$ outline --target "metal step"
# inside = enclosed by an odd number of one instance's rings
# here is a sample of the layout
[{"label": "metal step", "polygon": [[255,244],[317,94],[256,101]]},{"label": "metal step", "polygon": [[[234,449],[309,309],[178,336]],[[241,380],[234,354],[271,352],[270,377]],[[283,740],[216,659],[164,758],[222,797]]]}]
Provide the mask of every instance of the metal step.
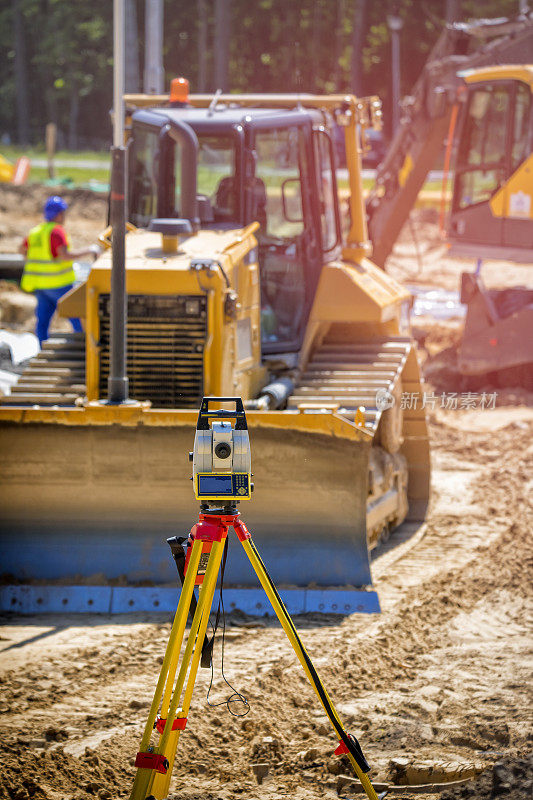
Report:
[{"label": "metal step", "polygon": [[31,394],[36,396],[51,393],[61,395],[72,395],[74,391],[78,394],[82,395],[86,393],[86,386],[82,384],[66,385],[56,385],[45,387],[50,391],[43,391],[43,387],[29,383],[20,381],[11,388],[11,395]]},{"label": "metal step", "polygon": [[56,353],[52,356],[46,356],[41,353],[29,362],[31,364],[49,364],[55,367],[64,367],[67,369],[74,369],[84,363],[80,359],[68,358],[64,358],[61,353]]},{"label": "metal step", "polygon": [[304,387],[299,386],[291,398],[295,403],[302,402],[350,402],[356,405],[365,405],[371,402],[375,402],[376,394],[376,390],[361,389],[360,391],[350,391],[340,387],[339,388],[331,387],[329,384],[320,388]]},{"label": "metal step", "polygon": [[85,348],[81,347],[79,348],[71,344],[66,345],[60,345],[56,348],[44,348],[33,358],[40,360],[50,361],[59,359],[66,360],[72,360],[84,362]]},{"label": "metal step", "polygon": [[25,370],[23,377],[22,375],[17,384],[19,386],[22,380],[29,385],[32,385],[36,387],[41,387],[45,385],[51,386],[69,384],[71,376],[70,372],[68,376],[43,374],[35,374]]},{"label": "metal step", "polygon": [[353,373],[362,374],[376,371],[388,373],[395,375],[398,363],[390,363],[373,361],[366,363],[359,363],[355,365],[351,365],[348,363],[341,363],[331,364],[328,370],[328,363],[325,361],[316,364],[308,363],[306,366],[306,374],[313,375],[311,374],[322,373],[330,374],[337,373]]},{"label": "metal step", "polygon": [[69,340],[62,338],[56,338],[54,339],[50,339],[43,342],[41,353],[56,352],[67,350],[77,354],[83,353],[85,349],[85,344],[83,340]]},{"label": "metal step", "polygon": [[31,362],[22,374],[34,377],[35,376],[62,376],[66,378],[74,377],[78,378],[80,377],[84,378],[85,374],[85,368],[74,369],[63,367],[52,367],[45,364],[41,366],[37,364],[31,364]]},{"label": "metal step", "polygon": [[356,345],[328,344],[327,342],[320,346],[319,351],[324,354],[342,353],[347,354],[371,354],[396,355],[404,352],[404,344],[389,348],[367,344],[361,345]]},{"label": "metal step", "polygon": [[340,414],[350,421],[354,421],[357,408],[364,408],[365,427],[372,432],[376,432],[382,412],[376,406],[376,395],[379,390],[391,390],[403,368],[411,347],[411,340],[399,337],[358,343],[325,341],[313,352],[297,385],[288,401],[288,409],[303,405],[324,406],[338,405]]},{"label": "metal step", "polygon": [[390,380],[396,373],[396,369],[373,369],[365,365],[354,370],[326,369],[317,368],[313,370],[307,369],[301,376],[302,381],[312,380],[337,379],[348,380],[353,379],[379,379]]},{"label": "metal step", "polygon": [[342,369],[355,370],[360,369],[362,365],[368,364],[372,367],[388,368],[395,368],[402,360],[402,354],[371,354],[361,353],[349,360],[347,354],[339,353],[334,353],[330,354],[316,354],[306,368],[317,366],[321,369],[324,369],[324,365],[330,365],[336,369]]},{"label": "metal step", "polygon": [[[390,378],[381,378],[376,379],[372,373],[369,374],[372,376],[365,379],[331,379],[327,381],[327,385],[333,387],[337,387],[341,390],[354,390],[375,389],[388,386],[390,382]],[[323,387],[325,383],[324,379],[315,379],[311,380],[302,380],[299,385],[301,389],[315,389]]]},{"label": "metal step", "polygon": [[23,405],[48,405],[64,405],[73,406],[80,395],[76,393],[62,394],[59,393],[29,392],[27,393],[13,394],[1,398],[1,405],[14,405],[18,406]]},{"label": "metal step", "polygon": [[43,343],[42,350],[28,362],[17,383],[11,388],[11,394],[0,399],[0,405],[32,406],[37,405],[50,406],[54,405],[73,406],[78,398],[86,395],[85,372],[85,340],[83,332],[70,334],[54,334]]}]

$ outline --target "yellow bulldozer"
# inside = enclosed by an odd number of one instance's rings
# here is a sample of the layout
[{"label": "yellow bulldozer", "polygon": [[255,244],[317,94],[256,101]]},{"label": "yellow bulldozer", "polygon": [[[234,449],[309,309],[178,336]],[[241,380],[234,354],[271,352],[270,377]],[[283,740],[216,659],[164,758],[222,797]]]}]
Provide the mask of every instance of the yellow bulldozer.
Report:
[{"label": "yellow bulldozer", "polygon": [[[429,443],[422,403],[404,403],[404,396],[421,393],[419,364],[408,326],[410,294],[371,262],[361,180],[361,137],[369,126],[379,124],[380,100],[347,96],[275,95],[127,96],[128,178],[126,255],[128,404],[114,405],[106,401],[110,361],[110,249],[95,262],[87,280],[62,299],[61,314],[84,319],[84,334],[53,334],[0,407],[0,501],[3,511],[0,526],[4,569],[18,579],[69,580],[101,573],[111,582],[124,574],[129,582],[165,583],[173,579],[164,542],[165,536],[188,532],[196,514],[188,463],[198,406],[203,395],[241,396],[246,404],[253,454],[255,492],[245,516],[278,585],[307,589],[305,601],[290,610],[356,611],[372,606],[372,591],[358,591],[356,604],[328,602],[326,588],[365,589],[372,585],[368,553],[405,519],[423,520],[429,496]],[[240,588],[255,586],[256,578],[244,561],[229,554],[226,582]],[[344,131],[348,170],[348,187],[337,187],[334,141],[339,130]]]}]

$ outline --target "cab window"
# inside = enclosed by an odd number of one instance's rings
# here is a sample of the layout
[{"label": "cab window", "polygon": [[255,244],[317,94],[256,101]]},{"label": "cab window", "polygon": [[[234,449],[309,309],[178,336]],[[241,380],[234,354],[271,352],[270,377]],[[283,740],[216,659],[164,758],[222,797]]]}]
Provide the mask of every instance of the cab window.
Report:
[{"label": "cab window", "polygon": [[133,143],[130,153],[129,176],[130,188],[129,195],[130,201],[129,218],[133,224],[139,227],[146,227],[153,218],[157,216],[157,189],[158,179],[157,174],[159,159],[159,145],[157,133],[139,125],[135,127]]},{"label": "cab window", "polygon": [[272,348],[296,349],[299,343],[306,304],[302,243],[304,231],[304,205],[301,176],[306,173],[305,156],[305,141],[303,132],[296,126],[280,129],[269,129],[257,132],[255,138],[256,165],[252,188],[253,206],[252,216],[261,224],[258,234],[260,258],[261,288],[261,322],[262,342],[267,351]]},{"label": "cab window", "polygon": [[337,197],[334,174],[332,164],[332,154],[328,137],[322,130],[316,130],[313,137],[318,184],[319,200],[319,207],[321,226],[322,250],[327,253],[334,249],[338,241],[336,207]]},{"label": "cab window", "polygon": [[[238,189],[235,176],[235,147],[234,140],[227,136],[206,136],[198,135],[197,192],[200,220],[205,223],[236,222],[239,218]],[[175,216],[180,217],[181,201],[181,148],[176,143],[174,161],[174,200]]]},{"label": "cab window", "polygon": [[[463,137],[458,156],[457,170],[458,178],[456,206],[461,209],[489,200],[508,177],[510,170],[510,163],[507,144],[508,140],[508,127],[512,119],[515,96],[512,85],[507,84],[489,86],[473,90],[467,106]],[[521,157],[520,151],[523,144],[522,140],[514,145],[512,159]],[[521,135],[523,109],[521,100],[520,118],[514,116],[515,122]]]},{"label": "cab window", "polygon": [[518,83],[516,89],[516,95],[512,133],[511,158],[511,170],[515,171],[526,158],[529,154],[529,134],[531,125],[530,121],[531,117],[531,92],[528,86],[522,83]]},{"label": "cab window", "polygon": [[260,181],[265,190],[263,195],[264,219],[262,234],[267,237],[289,240],[303,233],[304,228],[302,194],[300,175],[300,146],[302,134],[296,126],[280,129],[266,130],[256,134],[255,148],[257,156],[257,163],[255,172],[256,180]]}]

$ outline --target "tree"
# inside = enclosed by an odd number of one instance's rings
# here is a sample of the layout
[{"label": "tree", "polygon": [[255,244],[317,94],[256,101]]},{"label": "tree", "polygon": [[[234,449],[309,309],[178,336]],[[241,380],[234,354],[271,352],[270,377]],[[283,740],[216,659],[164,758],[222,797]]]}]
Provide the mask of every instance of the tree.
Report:
[{"label": "tree", "polygon": [[68,131],[67,139],[69,146],[77,147],[80,130],[83,138],[88,138],[92,127],[91,106],[100,98],[105,98],[105,106],[100,111],[97,130],[107,129],[109,138],[111,130],[108,114],[111,104],[112,80],[112,6],[101,0],[94,0],[92,5],[65,4],[62,0],[47,0],[47,14],[41,22],[42,28],[40,46],[33,59],[33,64],[43,70],[46,77],[46,93],[58,107],[57,120],[60,130]]},{"label": "tree", "polygon": [[206,0],[197,0],[198,18],[198,92],[205,92],[207,89],[207,80],[208,30],[208,21],[206,4]]},{"label": "tree", "polygon": [[230,20],[231,0],[215,0],[215,25],[214,48],[215,52],[214,65],[214,89],[220,89],[225,92],[229,90],[229,58],[230,36]]},{"label": "tree", "polygon": [[446,5],[445,18],[447,23],[450,24],[460,19],[460,8],[461,4],[460,0],[446,0]]},{"label": "tree", "polygon": [[137,9],[135,0],[125,0],[125,93],[138,93],[140,88],[139,73],[139,32],[137,20]]},{"label": "tree", "polygon": [[15,51],[15,86],[17,117],[17,135],[19,143],[25,145],[29,143],[29,113],[27,84],[26,41],[24,27],[20,4],[20,0],[12,0],[12,5]]},{"label": "tree", "polygon": [[[381,95],[386,117],[390,109],[390,37],[385,18],[386,3],[373,3],[362,0],[165,0],[164,53],[167,87],[172,76],[185,75],[196,92],[212,87],[247,92],[277,92],[281,91],[342,92],[355,89],[359,93]],[[59,144],[108,146],[111,138],[109,113],[112,103],[112,3],[108,0],[92,0],[91,5],[63,0],[5,0],[0,5],[0,133],[20,141],[42,141],[46,122],[57,123]],[[399,13],[404,22],[401,53],[402,90],[410,91],[447,19],[460,12],[460,18],[517,16],[518,0],[399,0]],[[127,0],[132,38],[127,50],[136,64],[134,12],[142,21],[144,0]]]},{"label": "tree", "polygon": [[364,70],[363,53],[363,49],[367,36],[367,17],[368,5],[367,0],[356,0],[354,15],[352,42],[351,73],[351,89],[356,95],[361,96],[365,95],[363,72]]}]

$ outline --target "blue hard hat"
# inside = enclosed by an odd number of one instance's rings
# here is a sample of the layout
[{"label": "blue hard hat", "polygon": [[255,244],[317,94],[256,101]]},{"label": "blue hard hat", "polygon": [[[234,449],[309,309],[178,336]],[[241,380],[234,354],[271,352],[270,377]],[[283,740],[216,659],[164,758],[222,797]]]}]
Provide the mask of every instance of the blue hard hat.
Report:
[{"label": "blue hard hat", "polygon": [[51,196],[46,201],[43,212],[46,221],[53,221],[58,214],[67,210],[68,206],[66,202],[59,196]]}]

